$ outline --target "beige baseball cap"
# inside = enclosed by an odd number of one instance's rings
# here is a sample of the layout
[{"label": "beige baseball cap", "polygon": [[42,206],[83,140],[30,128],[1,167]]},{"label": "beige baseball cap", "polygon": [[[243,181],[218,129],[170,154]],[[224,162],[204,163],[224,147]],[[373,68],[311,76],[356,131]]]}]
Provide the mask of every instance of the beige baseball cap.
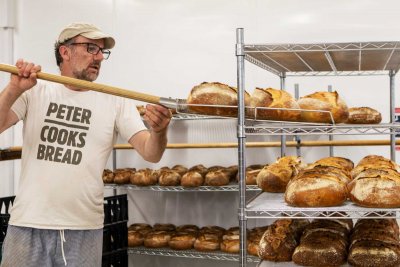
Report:
[{"label": "beige baseball cap", "polygon": [[85,23],[72,23],[64,28],[61,32],[58,38],[58,42],[62,43],[76,36],[80,35],[90,39],[104,39],[104,48],[106,49],[110,49],[114,47],[115,43],[115,42],[114,38],[109,35],[105,33],[94,25],[93,24]]}]

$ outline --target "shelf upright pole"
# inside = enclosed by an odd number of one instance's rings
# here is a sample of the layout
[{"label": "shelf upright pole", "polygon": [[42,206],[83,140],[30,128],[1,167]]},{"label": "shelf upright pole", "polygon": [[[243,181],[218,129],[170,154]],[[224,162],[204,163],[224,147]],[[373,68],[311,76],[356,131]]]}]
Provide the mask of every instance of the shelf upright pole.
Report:
[{"label": "shelf upright pole", "polygon": [[[334,153],[334,148],[333,146],[329,146],[329,156],[332,157],[333,157]],[[328,92],[330,92],[331,94],[332,90],[332,85],[328,85]],[[333,137],[332,135],[328,135],[329,141],[333,141]]]},{"label": "shelf upright pole", "polygon": [[[390,70],[389,72],[390,84],[390,121],[392,124],[395,123],[395,74],[396,74],[394,70]],[[391,145],[390,146],[391,156],[391,160],[395,162],[396,160],[395,150],[396,142],[396,130],[391,129],[391,132],[390,137],[390,141]]]},{"label": "shelf upright pole", "polygon": [[239,267],[245,267],[247,263],[247,247],[246,245],[247,235],[246,231],[247,227],[247,220],[245,208],[246,204],[246,197],[245,170],[246,166],[245,157],[245,146],[246,142],[245,127],[245,117],[244,94],[245,88],[244,79],[245,75],[244,68],[244,60],[245,56],[244,49],[244,28],[237,28],[236,33],[236,46],[237,68],[238,108],[238,124],[237,128],[238,148],[238,161],[239,183],[239,216],[240,242],[240,246]]},{"label": "shelf upright pole", "polygon": [[[116,161],[117,161],[117,157],[116,154],[117,156],[116,150],[117,149],[113,148],[112,153],[112,164],[113,172],[115,172],[117,164]],[[117,193],[117,189],[116,186],[113,190],[113,195],[116,196],[118,192]]]},{"label": "shelf upright pole", "polygon": [[[301,148],[300,146],[301,142],[301,138],[297,135],[295,135],[294,138],[296,142],[296,154],[299,158],[301,155]],[[294,85],[294,94],[296,101],[299,99],[299,94],[300,96],[299,89],[299,84],[297,83],[295,84]]]},{"label": "shelf upright pole", "polygon": [[[286,154],[286,137],[285,135],[281,135],[281,157],[284,157]],[[284,71],[280,76],[280,88],[281,90],[285,90],[285,82],[286,74]]]}]

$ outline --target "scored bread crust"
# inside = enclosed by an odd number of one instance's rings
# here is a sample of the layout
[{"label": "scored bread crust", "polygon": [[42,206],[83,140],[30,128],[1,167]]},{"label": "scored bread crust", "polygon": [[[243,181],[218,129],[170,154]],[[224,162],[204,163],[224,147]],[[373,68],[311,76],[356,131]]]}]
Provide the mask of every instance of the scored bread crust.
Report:
[{"label": "scored bread crust", "polygon": [[[280,90],[271,88],[256,88],[253,93],[251,97],[250,104],[251,107],[260,107],[261,109],[257,109],[256,118],[258,119],[275,120],[294,121],[298,121],[300,118],[300,110],[290,110],[293,109],[300,109],[300,108],[293,96],[284,90]],[[281,108],[279,109],[262,109],[263,108]]]},{"label": "scored bread crust", "polygon": [[[189,110],[196,113],[211,115],[226,116],[237,116],[238,104],[237,89],[228,85],[222,83],[216,82],[204,82],[199,85],[193,87],[187,99],[187,102]],[[245,97],[244,101],[246,106],[248,106],[250,102],[250,95],[245,91]],[[205,105],[229,106],[236,106],[234,107],[217,107],[207,106]],[[197,105],[203,105],[205,106],[195,106]],[[190,104],[195,104],[193,106]]]},{"label": "scored bread crust", "polygon": [[368,169],[358,174],[348,185],[349,199],[358,205],[366,207],[385,208],[395,208],[400,207],[400,174],[392,169]]},{"label": "scored bread crust", "polygon": [[[297,102],[301,109],[314,110],[331,111],[334,123],[342,123],[347,121],[349,114],[347,105],[344,100],[340,98],[338,93],[336,92],[316,92],[312,94],[301,97]],[[321,112],[301,111],[301,120],[307,122],[332,123],[332,120],[328,112]]]},{"label": "scored bread crust", "polygon": [[380,112],[372,108],[368,107],[351,107],[353,108],[349,108],[349,116],[347,122],[347,123],[354,124],[379,124],[382,120],[382,116]]}]

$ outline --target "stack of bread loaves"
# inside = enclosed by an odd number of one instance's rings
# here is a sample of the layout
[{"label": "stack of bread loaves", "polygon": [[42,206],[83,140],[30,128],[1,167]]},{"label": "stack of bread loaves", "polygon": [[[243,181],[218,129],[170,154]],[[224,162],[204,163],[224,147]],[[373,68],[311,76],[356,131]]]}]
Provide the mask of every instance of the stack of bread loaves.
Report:
[{"label": "stack of bread loaves", "polygon": [[353,164],[349,159],[338,157],[328,157],[319,160],[304,169],[288,183],[285,193],[285,200],[290,206],[309,207],[321,207],[341,205],[347,198],[347,190],[346,186],[349,181],[350,183],[350,171]]},{"label": "stack of bread loaves", "polygon": [[285,192],[286,187],[289,181],[301,171],[305,166],[301,157],[293,156],[284,156],[286,157],[279,158],[276,162],[266,166],[259,172],[256,179],[258,187],[262,189],[262,191],[267,192]]},{"label": "stack of bread loaves", "polygon": [[394,162],[381,156],[374,155],[370,155],[363,158],[352,171],[353,180],[348,185],[349,198],[355,203],[361,206],[379,208],[393,208],[400,207],[400,179],[399,166]]},{"label": "stack of bread loaves", "polygon": [[351,236],[351,244],[349,250],[348,262],[354,266],[374,266],[385,267],[400,266],[400,251],[399,228],[396,219],[359,219],[356,224],[353,232]]},{"label": "stack of bread loaves", "polygon": [[306,227],[302,236],[301,237],[299,246],[294,251],[292,259],[297,264],[305,266],[339,266],[345,263],[347,258],[347,249],[349,241],[349,235],[352,227],[352,223],[351,219],[335,220],[318,219],[320,220],[315,220]]}]

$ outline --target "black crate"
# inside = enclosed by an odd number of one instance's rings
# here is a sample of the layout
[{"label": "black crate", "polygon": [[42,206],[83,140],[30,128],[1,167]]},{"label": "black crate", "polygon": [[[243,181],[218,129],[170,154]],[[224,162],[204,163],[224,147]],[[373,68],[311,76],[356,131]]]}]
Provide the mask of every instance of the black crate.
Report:
[{"label": "black crate", "polygon": [[125,248],[124,250],[120,250],[112,252],[107,254],[103,254],[102,261],[102,267],[128,267],[128,256],[127,251]]},{"label": "black crate", "polygon": [[8,224],[10,217],[9,211],[13,204],[15,197],[16,196],[10,196],[12,197],[8,197],[0,198],[0,242],[3,242],[4,240],[8,225]]},{"label": "black crate", "polygon": [[0,261],[1,263],[2,255],[2,247],[3,243],[7,230],[8,224],[10,217],[9,211],[13,204],[15,197],[16,196],[10,196],[12,197],[8,197],[0,198]]},{"label": "black crate", "polygon": [[127,194],[122,194],[124,195],[119,195],[107,197],[104,198],[104,224],[105,226],[109,224],[119,222],[128,221],[128,205]]},{"label": "black crate", "polygon": [[121,249],[126,249],[128,245],[128,239],[127,222],[125,221],[126,222],[122,222],[109,225],[105,226],[103,230],[103,255],[106,253]]}]

